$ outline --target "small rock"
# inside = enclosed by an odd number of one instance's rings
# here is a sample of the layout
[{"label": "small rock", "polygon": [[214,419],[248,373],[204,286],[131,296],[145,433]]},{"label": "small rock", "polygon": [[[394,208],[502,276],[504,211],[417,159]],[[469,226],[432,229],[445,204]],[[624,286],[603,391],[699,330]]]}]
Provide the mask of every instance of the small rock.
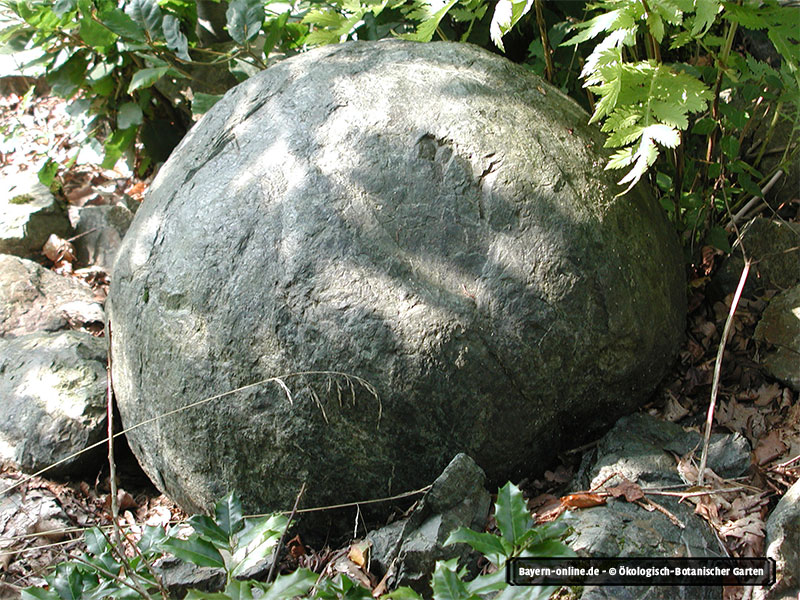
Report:
[{"label": "small rock", "polygon": [[771,344],[775,348],[768,351],[761,362],[773,376],[800,392],[800,285],[796,285],[774,297],[764,312],[755,332],[755,338],[759,341]]},{"label": "small rock", "polygon": [[46,187],[39,182],[35,173],[21,173],[5,179],[0,184],[0,253],[12,254],[23,257],[31,257],[40,252],[50,235],[54,233],[62,237],[68,237],[70,226],[66,213]]},{"label": "small rock", "polygon": [[80,326],[93,322],[102,323],[106,320],[102,306],[95,298],[91,288],[78,280],[58,275],[29,260],[7,255],[0,255],[0,336],[16,336],[41,331],[55,331],[73,326]]},{"label": "small rock", "polygon": [[69,212],[70,220],[77,234],[82,236],[75,240],[78,261],[85,265],[96,265],[101,267],[110,274],[113,263],[122,240],[133,218],[133,213],[121,204],[117,205],[70,207]]},{"label": "small rock", "polygon": [[463,559],[469,554],[469,548],[463,544],[444,546],[445,541],[453,531],[462,526],[481,531],[490,507],[490,496],[484,487],[485,475],[478,465],[468,456],[462,453],[456,456],[437,479],[408,518],[368,534],[367,539],[372,545],[372,558],[385,571],[392,569],[394,573],[387,582],[390,586],[409,586],[429,597],[432,591],[429,586],[436,562],[458,556]]},{"label": "small rock", "polygon": [[35,472],[63,460],[68,459],[47,473],[61,476],[78,471],[96,463],[85,454],[68,458],[103,438],[106,426],[106,349],[104,340],[82,332],[68,331],[57,333],[40,332],[14,338],[0,339],[0,421],[0,458],[15,463],[22,471]]},{"label": "small rock", "polygon": [[162,583],[167,590],[170,598],[183,599],[190,589],[206,592],[218,592],[224,589],[226,581],[226,572],[223,568],[209,567],[200,567],[191,563],[185,562],[179,559],[170,557],[162,559],[153,566],[154,571],[160,576]]},{"label": "small rock", "polygon": [[797,481],[781,499],[767,521],[767,557],[775,559],[777,566],[777,583],[768,590],[760,590],[756,596],[757,600],[794,600],[800,597],[800,481]]}]

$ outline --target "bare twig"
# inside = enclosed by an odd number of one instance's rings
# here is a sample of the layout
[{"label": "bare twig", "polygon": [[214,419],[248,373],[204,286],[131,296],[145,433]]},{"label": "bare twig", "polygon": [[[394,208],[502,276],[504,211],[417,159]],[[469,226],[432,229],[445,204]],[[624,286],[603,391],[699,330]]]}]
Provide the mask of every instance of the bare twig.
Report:
[{"label": "bare twig", "polygon": [[273,581],[278,562],[280,549],[283,545],[286,533],[289,529],[296,514],[299,502],[305,490],[305,481],[301,486],[301,487],[297,496],[291,513],[288,520],[287,524],[282,533],[278,543],[275,548],[272,558],[272,563],[266,581],[269,583]]},{"label": "bare twig", "polygon": [[656,510],[660,512],[669,518],[671,522],[680,528],[685,529],[685,524],[680,521],[676,516],[667,509],[659,504],[652,501],[652,500],[646,498],[643,500],[635,500],[633,503],[649,511]]}]

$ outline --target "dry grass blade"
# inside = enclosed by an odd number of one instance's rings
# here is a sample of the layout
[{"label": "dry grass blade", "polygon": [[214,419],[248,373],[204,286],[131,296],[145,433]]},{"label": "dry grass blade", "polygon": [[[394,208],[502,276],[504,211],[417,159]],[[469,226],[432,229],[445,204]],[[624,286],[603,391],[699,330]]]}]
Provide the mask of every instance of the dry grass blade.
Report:
[{"label": "dry grass blade", "polygon": [[720,378],[722,361],[726,344],[738,303],[748,276],[751,263],[749,259],[745,259],[744,265],[736,291],[734,295],[719,345],[715,364],[710,402],[706,420],[702,453],[697,480],[698,485],[703,485],[704,478],[707,462],[711,431],[713,423]]}]

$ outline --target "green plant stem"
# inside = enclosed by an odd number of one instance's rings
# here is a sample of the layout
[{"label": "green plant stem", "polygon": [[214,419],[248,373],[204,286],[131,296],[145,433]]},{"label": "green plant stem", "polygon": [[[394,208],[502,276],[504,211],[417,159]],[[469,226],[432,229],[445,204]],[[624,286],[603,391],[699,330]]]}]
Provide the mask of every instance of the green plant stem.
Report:
[{"label": "green plant stem", "polygon": [[684,154],[683,133],[681,130],[680,135],[680,142],[674,151],[675,169],[675,176],[673,180],[673,184],[675,224],[678,229],[681,229],[683,217],[681,205],[683,181],[684,175],[684,162],[685,158]]},{"label": "green plant stem", "polygon": [[783,102],[778,102],[776,106],[766,134],[765,135],[764,139],[759,152],[753,164],[754,168],[757,169],[762,159],[771,140],[780,117],[780,114],[783,107]]}]

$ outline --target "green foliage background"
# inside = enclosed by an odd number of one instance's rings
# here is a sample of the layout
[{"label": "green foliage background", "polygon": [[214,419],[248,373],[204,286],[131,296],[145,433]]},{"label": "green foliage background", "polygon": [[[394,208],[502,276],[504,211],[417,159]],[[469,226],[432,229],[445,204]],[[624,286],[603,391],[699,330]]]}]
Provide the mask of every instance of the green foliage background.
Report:
[{"label": "green foliage background", "polygon": [[[165,159],[196,117],[207,111],[226,89],[278,60],[316,45],[396,37],[423,42],[440,39],[474,43],[507,56],[547,79],[584,105],[607,136],[606,146],[615,150],[606,167],[621,170],[620,185],[623,193],[644,178],[652,185],[689,246],[710,243],[727,251],[733,214],[761,191],[772,176],[796,163],[798,118],[800,111],[800,6],[793,0],[598,0],[592,3],[568,0],[207,0],[0,0],[0,4],[16,21],[0,33],[0,44],[7,49],[40,48],[38,59],[55,93],[70,99],[73,112],[86,115],[89,130],[103,143],[104,166],[112,166],[122,157],[135,155],[140,175]],[[217,41],[204,44],[198,5],[218,7]],[[775,131],[783,134],[784,154],[768,162],[764,159]],[[63,165],[47,163],[40,176],[51,180]]]}]

